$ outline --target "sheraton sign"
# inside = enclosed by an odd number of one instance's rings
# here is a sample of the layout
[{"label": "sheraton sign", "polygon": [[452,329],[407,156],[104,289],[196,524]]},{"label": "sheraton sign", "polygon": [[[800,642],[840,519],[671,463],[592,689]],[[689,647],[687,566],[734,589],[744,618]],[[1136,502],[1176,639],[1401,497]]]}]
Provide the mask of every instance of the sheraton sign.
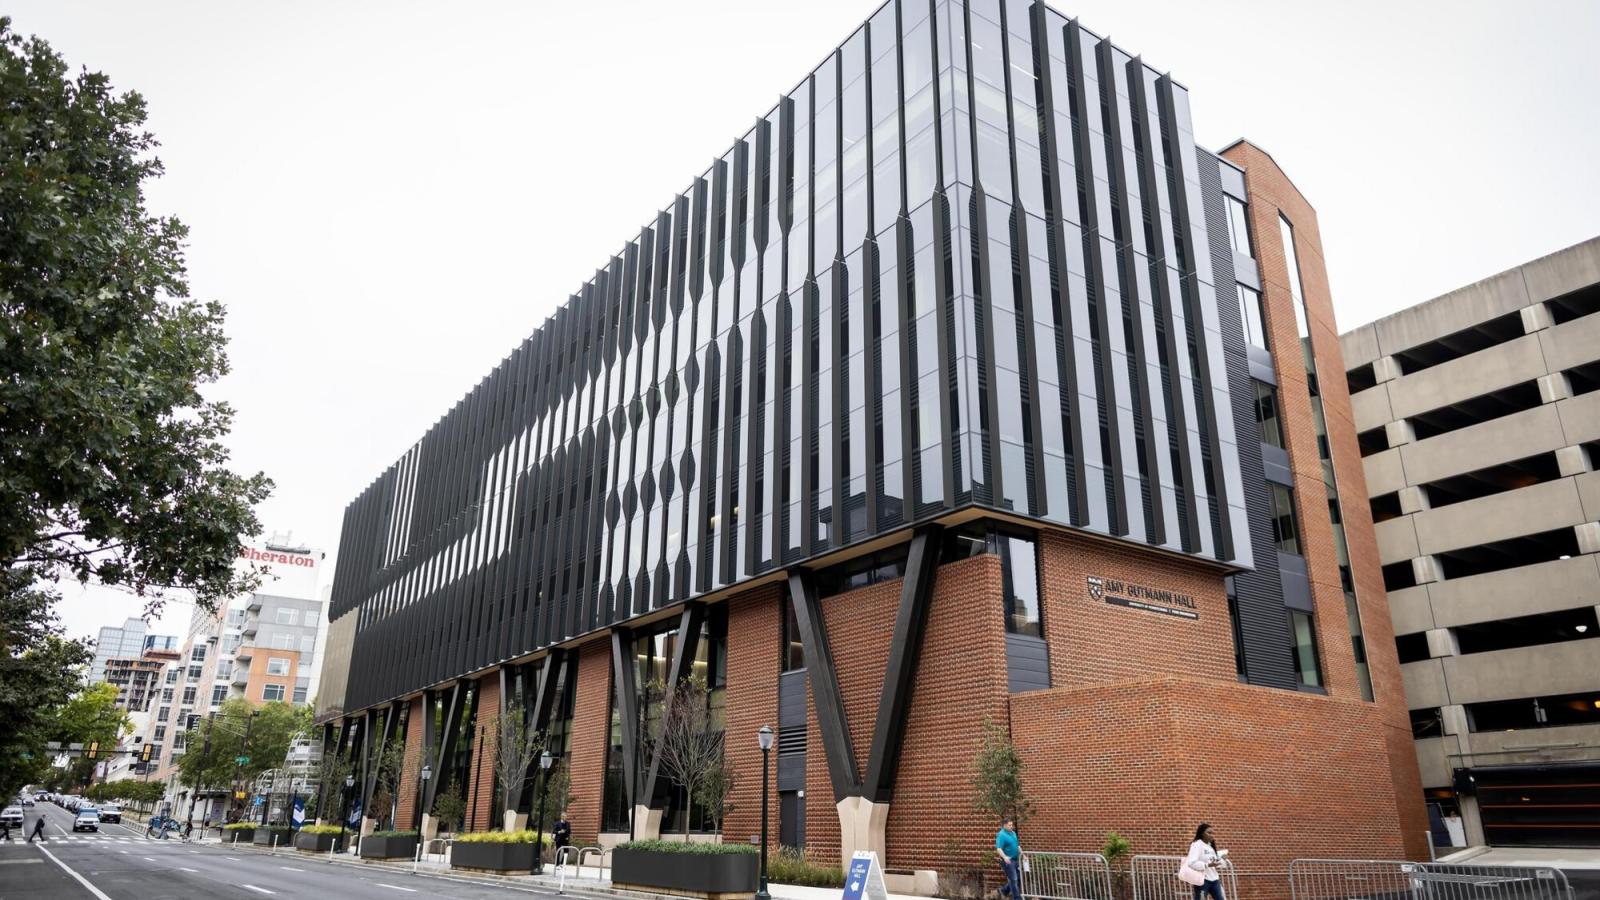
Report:
[{"label": "sheraton sign", "polygon": [[1180,618],[1198,620],[1197,604],[1192,596],[1182,593],[1095,576],[1087,576],[1087,585],[1090,598],[1107,604]]},{"label": "sheraton sign", "polygon": [[261,550],[251,547],[242,547],[238,558],[255,562],[263,562],[290,566],[311,568],[316,566],[316,558],[309,555],[286,553],[269,550]]}]

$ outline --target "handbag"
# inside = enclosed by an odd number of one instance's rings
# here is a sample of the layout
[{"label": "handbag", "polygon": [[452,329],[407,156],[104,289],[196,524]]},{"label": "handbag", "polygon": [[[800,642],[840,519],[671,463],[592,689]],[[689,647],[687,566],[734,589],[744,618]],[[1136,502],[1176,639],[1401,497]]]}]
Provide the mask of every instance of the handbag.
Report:
[{"label": "handbag", "polygon": [[1195,869],[1184,863],[1177,872],[1177,877],[1183,882],[1192,886],[1200,886],[1204,884],[1205,880],[1204,871]]}]

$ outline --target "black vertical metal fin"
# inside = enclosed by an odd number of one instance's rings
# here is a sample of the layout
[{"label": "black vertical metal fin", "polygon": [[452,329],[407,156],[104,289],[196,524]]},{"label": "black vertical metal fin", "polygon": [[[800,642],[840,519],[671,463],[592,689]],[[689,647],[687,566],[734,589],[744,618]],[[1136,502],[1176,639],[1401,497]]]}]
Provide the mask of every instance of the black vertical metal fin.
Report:
[{"label": "black vertical metal fin", "polygon": [[905,574],[878,707],[869,758],[862,786],[862,796],[873,802],[888,802],[892,796],[898,761],[902,747],[924,632],[935,584],[943,533],[941,525],[920,527],[913,536],[908,552]]},{"label": "black vertical metal fin", "polygon": [[611,632],[611,653],[613,672],[613,686],[621,733],[625,794],[630,808],[637,805],[639,715],[637,681],[631,632],[618,628]]},{"label": "black vertical metal fin", "polygon": [[804,570],[792,571],[788,579],[789,598],[794,607],[805,655],[807,676],[816,710],[835,801],[860,794],[858,768],[832,656],[812,574]]}]

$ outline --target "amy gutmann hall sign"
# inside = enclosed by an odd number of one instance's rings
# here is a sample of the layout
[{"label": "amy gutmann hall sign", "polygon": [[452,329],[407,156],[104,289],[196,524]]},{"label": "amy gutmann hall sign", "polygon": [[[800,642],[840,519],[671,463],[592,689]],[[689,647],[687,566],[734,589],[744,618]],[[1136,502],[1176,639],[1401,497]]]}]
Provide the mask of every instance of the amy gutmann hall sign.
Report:
[{"label": "amy gutmann hall sign", "polygon": [[1191,595],[1095,576],[1087,576],[1089,598],[1112,605],[1175,617],[1193,620],[1198,619],[1197,604]]}]

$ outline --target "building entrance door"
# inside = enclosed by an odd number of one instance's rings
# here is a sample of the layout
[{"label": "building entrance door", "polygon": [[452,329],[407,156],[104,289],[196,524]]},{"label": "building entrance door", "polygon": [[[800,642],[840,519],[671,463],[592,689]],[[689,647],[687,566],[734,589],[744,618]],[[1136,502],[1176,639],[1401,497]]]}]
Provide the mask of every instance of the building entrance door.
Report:
[{"label": "building entrance door", "polygon": [[780,845],[784,847],[801,848],[804,844],[804,806],[802,793],[795,791],[787,791],[779,793],[779,831]]}]

